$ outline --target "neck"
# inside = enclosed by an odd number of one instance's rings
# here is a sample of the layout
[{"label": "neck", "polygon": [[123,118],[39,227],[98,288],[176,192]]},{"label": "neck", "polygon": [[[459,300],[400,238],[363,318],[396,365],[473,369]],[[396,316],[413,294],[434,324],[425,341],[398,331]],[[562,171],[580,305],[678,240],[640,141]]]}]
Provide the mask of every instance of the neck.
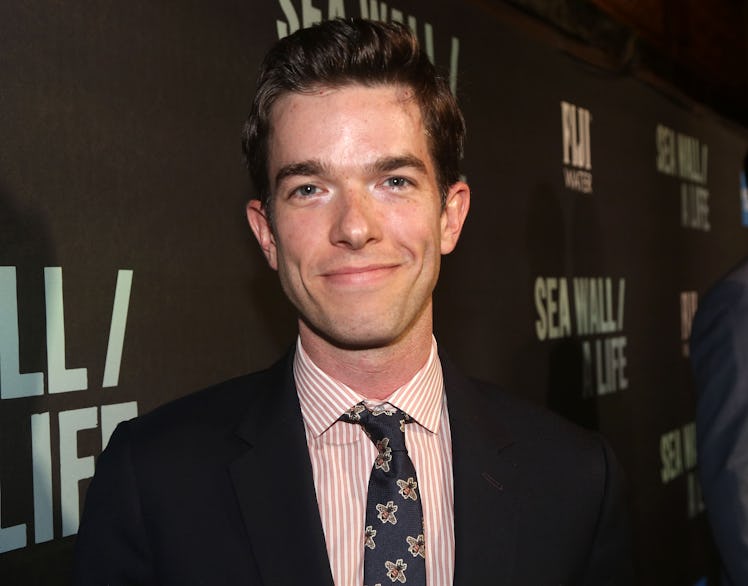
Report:
[{"label": "neck", "polygon": [[381,401],[387,399],[393,392],[406,383],[422,368],[428,359],[431,350],[432,338],[431,319],[427,323],[390,344],[376,347],[357,349],[341,348],[316,335],[303,321],[299,321],[299,332],[303,348],[315,364],[326,373],[348,386],[361,395],[369,399]]}]

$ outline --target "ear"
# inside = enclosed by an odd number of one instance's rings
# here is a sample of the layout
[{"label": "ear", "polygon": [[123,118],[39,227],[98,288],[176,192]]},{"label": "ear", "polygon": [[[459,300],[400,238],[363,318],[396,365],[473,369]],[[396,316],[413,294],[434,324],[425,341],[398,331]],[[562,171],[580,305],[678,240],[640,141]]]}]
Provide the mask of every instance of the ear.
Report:
[{"label": "ear", "polygon": [[441,254],[445,255],[450,253],[456,246],[469,210],[470,202],[470,188],[465,182],[459,181],[452,185],[449,189],[444,207],[441,214]]},{"label": "ear", "polygon": [[251,199],[247,204],[246,208],[247,220],[265,256],[268,263],[272,269],[277,270],[277,248],[274,234],[267,217],[265,209],[259,199]]}]

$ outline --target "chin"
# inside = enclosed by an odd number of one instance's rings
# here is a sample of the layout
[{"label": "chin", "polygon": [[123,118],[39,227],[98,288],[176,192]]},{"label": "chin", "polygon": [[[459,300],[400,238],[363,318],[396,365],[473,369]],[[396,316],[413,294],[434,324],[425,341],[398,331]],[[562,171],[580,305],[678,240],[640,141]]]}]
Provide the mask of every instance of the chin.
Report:
[{"label": "chin", "polygon": [[332,336],[328,337],[329,341],[338,347],[351,350],[368,350],[387,347],[391,345],[397,340],[397,336],[390,335],[380,332],[357,332],[353,333],[345,332],[337,333]]},{"label": "chin", "polygon": [[315,333],[332,345],[346,350],[367,350],[386,347],[395,343],[401,337],[388,328],[382,328],[382,324],[375,326],[363,328],[359,326],[341,327],[339,323],[334,325],[317,327],[312,324],[308,324]]}]

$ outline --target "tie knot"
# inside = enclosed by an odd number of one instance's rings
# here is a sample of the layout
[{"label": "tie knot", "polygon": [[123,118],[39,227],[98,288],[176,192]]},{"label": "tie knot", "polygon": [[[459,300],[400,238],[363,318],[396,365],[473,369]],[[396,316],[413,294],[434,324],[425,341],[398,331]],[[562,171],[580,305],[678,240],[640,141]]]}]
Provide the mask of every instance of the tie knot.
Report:
[{"label": "tie knot", "polygon": [[406,451],[404,437],[405,425],[412,420],[407,414],[389,405],[380,405],[371,410],[367,409],[363,403],[359,403],[341,415],[340,420],[361,425],[371,440],[376,445],[380,452],[387,448],[392,451]]}]

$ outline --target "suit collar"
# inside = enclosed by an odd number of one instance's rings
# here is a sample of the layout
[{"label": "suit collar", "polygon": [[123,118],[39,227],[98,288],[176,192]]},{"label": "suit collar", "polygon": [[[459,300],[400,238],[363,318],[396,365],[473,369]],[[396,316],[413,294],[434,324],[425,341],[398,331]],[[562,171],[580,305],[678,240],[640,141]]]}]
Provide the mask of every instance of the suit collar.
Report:
[{"label": "suit collar", "polygon": [[[492,403],[491,397],[481,392],[476,383],[462,374],[444,352],[440,352],[440,357],[447,396],[450,423],[470,431],[470,435],[475,437],[490,452],[497,454],[506,447],[512,444],[513,440],[509,431],[501,422],[501,413],[492,413],[496,410]],[[489,387],[491,391],[495,391],[495,387]]]},{"label": "suit collar", "polygon": [[230,470],[243,518],[252,546],[252,551],[264,583],[303,584],[333,584],[316,497],[303,423],[293,378],[292,364],[294,352],[290,353],[267,372],[260,388],[254,389],[259,397],[236,430],[236,435],[247,444],[247,450],[231,464]]}]

